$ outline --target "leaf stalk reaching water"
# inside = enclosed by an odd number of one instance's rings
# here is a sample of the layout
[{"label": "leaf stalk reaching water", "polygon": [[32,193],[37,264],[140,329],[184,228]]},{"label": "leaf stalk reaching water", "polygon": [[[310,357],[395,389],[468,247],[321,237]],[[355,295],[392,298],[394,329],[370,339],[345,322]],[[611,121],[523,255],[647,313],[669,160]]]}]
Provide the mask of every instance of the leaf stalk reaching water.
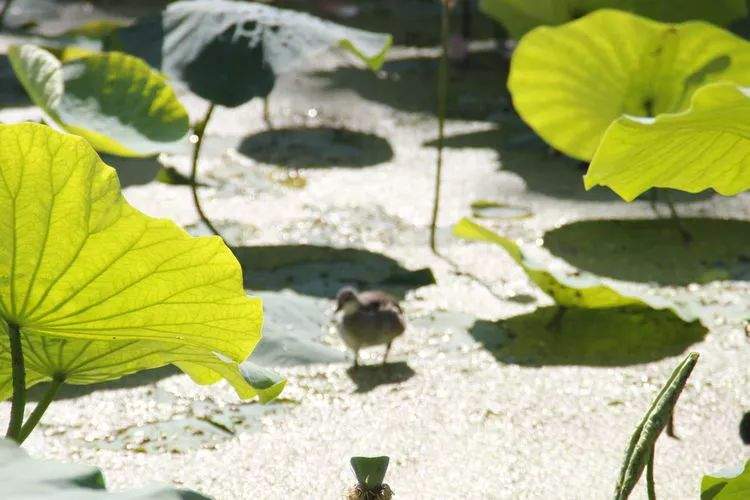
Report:
[{"label": "leaf stalk reaching water", "polygon": [[6,435],[7,438],[12,439],[20,443],[20,436],[22,428],[24,412],[26,400],[26,382],[22,343],[20,330],[19,326],[9,322],[8,327],[9,344],[10,342],[12,376],[13,392],[10,419]]},{"label": "leaf stalk reaching water", "polygon": [[436,246],[436,229],[439,210],[442,171],[443,163],[444,135],[447,101],[448,73],[448,41],[450,25],[450,6],[447,0],[442,0],[441,31],[441,54],[438,73],[438,85],[437,89],[438,107],[438,129],[437,156],[434,197],[430,230],[430,247],[434,253],[437,251]]},{"label": "leaf stalk reaching water", "polygon": [[194,131],[196,138],[193,150],[190,180],[190,185],[192,193],[194,204],[200,218],[215,235],[222,236],[211,222],[202,209],[197,189],[197,176],[198,162],[203,142],[204,134],[215,107],[211,102],[203,120],[195,126]]},{"label": "leaf stalk reaching water", "polygon": [[19,437],[17,441],[20,444],[24,442],[39,422],[49,406],[54,399],[65,380],[65,375],[59,375],[54,377],[42,398],[37,404],[35,408],[27,420],[23,425],[20,431]]}]

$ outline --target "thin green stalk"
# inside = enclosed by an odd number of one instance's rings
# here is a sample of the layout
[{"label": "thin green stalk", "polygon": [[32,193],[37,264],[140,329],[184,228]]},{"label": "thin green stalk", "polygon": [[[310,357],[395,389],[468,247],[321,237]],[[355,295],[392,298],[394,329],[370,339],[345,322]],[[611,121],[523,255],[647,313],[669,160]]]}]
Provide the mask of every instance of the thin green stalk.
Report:
[{"label": "thin green stalk", "polygon": [[61,375],[54,377],[42,398],[37,404],[30,416],[22,426],[18,440],[18,444],[23,443],[39,422],[52,401],[57,394],[62,384],[64,383],[65,377]]},{"label": "thin green stalk", "polygon": [[1,11],[0,9],[0,30],[4,25],[4,20],[7,13],[9,12],[11,4],[13,3],[13,0],[6,0],[3,6]]},{"label": "thin green stalk", "polygon": [[266,95],[263,99],[263,119],[267,128],[269,129],[273,129],[273,125],[271,121],[270,114],[270,96]]},{"label": "thin green stalk", "polygon": [[18,325],[9,323],[8,328],[9,343],[10,343],[12,375],[13,394],[11,407],[10,420],[6,434],[6,438],[12,439],[20,443],[20,435],[22,427],[26,398],[25,370],[20,329]]},{"label": "thin green stalk", "polygon": [[448,41],[450,26],[450,16],[448,0],[442,0],[441,31],[441,55],[438,73],[438,85],[437,89],[438,107],[438,128],[437,157],[435,183],[434,197],[430,230],[430,247],[433,252],[437,253],[436,241],[436,231],[440,199],[442,170],[443,164],[444,134],[447,102],[448,76]]},{"label": "thin green stalk", "polygon": [[222,236],[208,218],[201,207],[197,189],[197,174],[198,162],[203,141],[205,131],[208,123],[214,110],[215,104],[211,103],[202,122],[196,125],[194,132],[197,138],[193,150],[190,183],[194,204],[200,218],[215,235]]},{"label": "thin green stalk", "polygon": [[649,500],[656,500],[655,486],[654,475],[654,466],[655,444],[652,446],[647,466],[647,491]]},{"label": "thin green stalk", "polygon": [[675,207],[671,196],[669,192],[665,192],[664,194],[669,211],[677,229],[680,233],[685,244],[689,244],[692,240],[692,236],[690,232],[686,229]]}]

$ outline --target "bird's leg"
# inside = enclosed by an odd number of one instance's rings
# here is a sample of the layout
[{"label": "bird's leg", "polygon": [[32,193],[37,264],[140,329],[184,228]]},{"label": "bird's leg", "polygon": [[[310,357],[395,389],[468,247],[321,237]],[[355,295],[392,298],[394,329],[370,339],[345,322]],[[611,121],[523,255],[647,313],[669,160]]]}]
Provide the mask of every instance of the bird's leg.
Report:
[{"label": "bird's leg", "polygon": [[358,368],[359,366],[359,358],[358,360],[359,353],[359,349],[355,349],[354,352],[354,362],[353,366],[354,368]]},{"label": "bird's leg", "polygon": [[387,358],[389,354],[392,345],[392,341],[387,343],[386,348],[383,359],[382,364],[383,365],[385,365],[387,361]]}]

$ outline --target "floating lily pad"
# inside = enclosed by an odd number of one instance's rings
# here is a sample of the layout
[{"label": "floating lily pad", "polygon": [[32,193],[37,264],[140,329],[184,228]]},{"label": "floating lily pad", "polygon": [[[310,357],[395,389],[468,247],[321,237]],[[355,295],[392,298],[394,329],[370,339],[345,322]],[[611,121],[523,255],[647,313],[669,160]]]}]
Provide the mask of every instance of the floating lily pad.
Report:
[{"label": "floating lily pad", "polygon": [[514,106],[523,119],[550,145],[568,155],[586,161],[591,160],[610,124],[624,115],[636,117],[655,117],[663,113],[674,113],[686,110],[696,89],[708,83],[726,81],[750,85],[750,43],[726,31],[705,22],[693,21],[675,25],[661,23],[620,11],[600,10],[562,26],[537,28],[521,40],[513,56],[508,85],[513,97]]},{"label": "floating lily pad", "polygon": [[47,498],[85,500],[209,500],[208,498],[191,491],[179,490],[169,487],[154,487],[133,491],[109,493],[105,490],[105,480],[100,470],[91,466],[67,464],[31,458],[13,442],[6,440],[0,440],[0,497],[6,500],[26,500]]},{"label": "floating lily pad", "polygon": [[28,386],[57,377],[64,377],[67,384],[86,384],[114,379],[145,369],[175,364],[199,384],[211,384],[225,377],[243,399],[259,395],[262,401],[274,398],[283,386],[283,380],[264,369],[243,363],[260,338],[262,311],[260,301],[245,294],[240,266],[220,238],[193,238],[170,221],[149,218],[136,210],[123,199],[114,170],[104,164],[84,139],[36,124],[0,125],[0,172],[4,181],[0,187],[0,373],[0,400],[11,395],[8,325],[18,326],[24,353]]},{"label": "floating lily pad", "polygon": [[559,25],[575,19],[598,9],[611,8],[631,12],[660,21],[675,22],[698,19],[721,25],[725,25],[735,20],[745,17],[748,13],[745,0],[721,0],[709,2],[702,0],[658,1],[650,0],[480,0],[480,10],[503,25],[512,37],[517,39],[535,27],[543,25]]},{"label": "floating lily pad", "polygon": [[188,115],[163,77],[138,58],[119,53],[91,54],[62,64],[55,56],[43,49],[32,45],[10,47],[9,57],[15,72],[34,103],[41,108],[48,123],[66,131],[85,137],[98,151],[123,156],[150,156],[167,150],[187,135],[189,124]]},{"label": "floating lily pad", "polygon": [[680,113],[664,114],[648,119],[625,116],[618,119],[608,128],[584,178],[586,189],[601,185],[609,187],[628,202],[652,187],[672,188],[695,193],[711,188],[726,197],[750,189],[750,87],[743,88],[730,84],[714,84],[703,87],[694,94],[690,108]]},{"label": "floating lily pad", "polygon": [[471,204],[472,215],[477,218],[506,220],[509,219],[522,219],[530,217],[533,213],[528,208],[487,200],[477,200]]},{"label": "floating lily pad", "polygon": [[453,229],[454,235],[464,239],[493,243],[503,248],[516,263],[521,266],[529,278],[533,282],[559,305],[565,307],[592,308],[605,308],[629,306],[640,306],[658,309],[671,309],[687,322],[697,319],[697,312],[685,310],[655,296],[638,296],[617,289],[615,283],[605,283],[602,278],[585,272],[566,273],[558,269],[551,268],[509,239],[503,237],[486,228],[467,219],[463,219]]},{"label": "floating lily pad", "polygon": [[272,89],[277,75],[297,69],[307,60],[327,50],[338,48],[350,53],[373,69],[381,67],[391,43],[391,36],[349,28],[302,13],[262,4],[223,0],[193,0],[176,2],[170,5],[158,16],[141,20],[133,26],[116,31],[111,38],[110,47],[137,55],[172,78],[187,85],[192,92],[216,104],[235,107],[253,98],[267,96]]}]

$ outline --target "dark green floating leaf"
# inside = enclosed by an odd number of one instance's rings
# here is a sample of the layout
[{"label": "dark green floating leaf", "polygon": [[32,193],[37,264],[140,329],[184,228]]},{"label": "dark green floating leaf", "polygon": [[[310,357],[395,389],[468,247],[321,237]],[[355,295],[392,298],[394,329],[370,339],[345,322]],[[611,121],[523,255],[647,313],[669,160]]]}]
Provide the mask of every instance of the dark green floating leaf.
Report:
[{"label": "dark green floating leaf", "polygon": [[658,437],[666,426],[668,422],[680,395],[686,384],[689,377],[699,358],[698,353],[690,353],[674,371],[656,398],[633,434],[627,448],[615,493],[616,500],[626,500],[639,480],[648,461]]},{"label": "dark green floating leaf", "polygon": [[184,83],[196,94],[216,104],[233,107],[243,104],[253,98],[267,96],[272,89],[277,75],[297,69],[304,61],[334,47],[346,50],[374,70],[379,69],[391,44],[390,36],[345,27],[307,14],[260,4],[220,0],[187,0],[173,3],[157,17],[144,19],[133,26],[116,31],[110,39],[111,47],[137,55],[176,80]]},{"label": "dark green floating leaf", "polygon": [[177,490],[170,487],[153,487],[134,491],[111,493],[105,492],[105,483],[101,470],[89,466],[66,464],[50,461],[39,460],[31,458],[13,442],[0,439],[0,497],[4,500],[26,500],[47,498],[79,500],[209,500],[209,498],[191,491]]},{"label": "dark green floating leaf", "polygon": [[371,490],[382,486],[389,463],[389,457],[385,456],[377,457],[352,457],[350,463],[360,485],[364,486],[366,489]]}]

